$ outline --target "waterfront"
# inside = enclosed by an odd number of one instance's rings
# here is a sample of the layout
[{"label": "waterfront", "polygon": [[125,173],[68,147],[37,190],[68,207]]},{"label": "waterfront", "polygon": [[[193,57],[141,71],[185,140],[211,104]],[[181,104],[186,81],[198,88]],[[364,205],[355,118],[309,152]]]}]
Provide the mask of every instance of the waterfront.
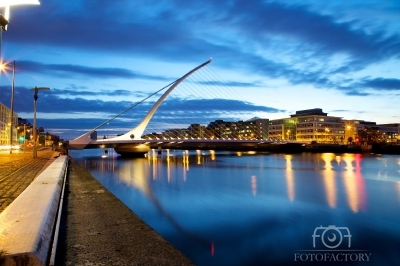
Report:
[{"label": "waterfront", "polygon": [[[348,258],[348,262],[355,259],[355,254],[370,254],[368,265],[389,264],[397,263],[400,258],[400,176],[400,156],[390,155],[346,154],[337,155],[329,153],[319,154],[304,153],[291,155],[286,154],[214,153],[208,151],[190,152],[189,156],[180,151],[160,154],[152,153],[146,158],[122,159],[110,150],[108,158],[101,158],[102,150],[72,151],[70,155],[141,218],[198,265],[232,265],[299,264],[310,253],[342,252],[354,256]],[[323,246],[323,231],[330,232],[325,236],[334,241]],[[346,228],[351,233],[351,237],[346,237]],[[331,239],[334,234],[340,242]],[[315,231],[321,232],[315,238]],[[334,231],[330,224],[337,227]]]}]

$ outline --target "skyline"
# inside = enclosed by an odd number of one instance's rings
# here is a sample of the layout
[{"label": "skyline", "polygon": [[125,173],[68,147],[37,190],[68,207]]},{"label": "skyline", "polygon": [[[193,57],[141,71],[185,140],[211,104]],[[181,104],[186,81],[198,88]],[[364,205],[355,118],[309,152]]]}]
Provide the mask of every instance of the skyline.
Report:
[{"label": "skyline", "polygon": [[[212,57],[211,69],[229,86],[245,98],[205,99],[170,98],[170,105],[192,111],[191,116],[203,114],[200,120],[226,119],[225,111],[233,104],[251,112],[264,114],[261,118],[274,119],[288,117],[298,110],[321,108],[331,116],[385,123],[400,123],[400,74],[397,70],[400,65],[400,3],[396,1],[356,1],[340,4],[311,1],[203,1],[199,2],[171,1],[120,1],[113,3],[106,1],[41,1],[39,6],[17,6],[11,8],[9,29],[2,33],[2,57],[6,61],[16,61],[15,91],[14,111],[22,118],[33,121],[33,94],[27,90],[37,86],[51,87],[51,91],[39,93],[37,123],[50,133],[70,139],[78,136],[185,74],[191,69]],[[1,102],[10,107],[11,72],[1,73],[0,82]],[[134,119],[128,119],[126,125],[118,124],[121,133],[135,126]],[[205,109],[211,105],[220,106],[211,112]],[[137,114],[144,113],[139,108]]]}]

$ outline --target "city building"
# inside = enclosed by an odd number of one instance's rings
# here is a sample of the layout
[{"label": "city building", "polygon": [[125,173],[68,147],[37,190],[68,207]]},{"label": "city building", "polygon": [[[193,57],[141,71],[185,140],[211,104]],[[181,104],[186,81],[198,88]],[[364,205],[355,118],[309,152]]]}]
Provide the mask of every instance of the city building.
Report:
[{"label": "city building", "polygon": [[318,108],[296,111],[296,114],[290,116],[297,119],[296,132],[296,141],[302,141],[307,142],[316,141],[319,143],[343,143],[345,138],[345,134],[344,123],[341,117],[329,116],[325,113],[319,108]]},{"label": "city building", "polygon": [[357,132],[356,143],[361,144],[368,145],[378,143],[395,143],[400,142],[399,136],[400,130],[399,124],[384,124],[378,125],[374,122],[360,121],[357,127]]},{"label": "city building", "polygon": [[243,138],[260,139],[258,140],[264,139],[268,139],[268,135],[269,119],[265,119],[256,117],[253,118],[243,122],[239,121],[238,127],[239,133],[238,138]]},{"label": "city building", "polygon": [[209,123],[207,127],[206,126],[207,137],[212,139],[216,139],[227,138],[236,137],[238,134],[237,122],[228,122],[221,120],[216,120],[214,121]]},{"label": "city building", "polygon": [[215,120],[214,122],[210,122],[206,128],[206,135],[208,138],[223,139],[268,139],[268,127],[269,119],[263,119],[256,117],[246,121],[229,122],[221,120]]},{"label": "city building", "polygon": [[345,136],[344,123],[341,117],[329,116],[319,108],[313,108],[315,109],[299,110],[288,118],[277,119],[269,121],[268,134],[268,138],[272,140],[282,140],[308,142],[315,141],[321,143],[343,143]]},{"label": "city building", "polygon": [[[14,112],[11,116],[11,109],[10,109],[4,105],[5,104],[0,103],[0,145],[9,144],[10,144],[10,133],[11,117],[12,117],[14,126],[17,125],[18,121],[18,115]],[[16,130],[13,130],[12,143],[16,143],[17,138],[17,134]]]},{"label": "city building", "polygon": [[313,142],[335,144],[360,144],[369,145],[373,143],[400,143],[400,123],[386,124],[377,125],[375,122],[360,120],[349,120],[334,116],[329,116],[320,108],[314,108],[312,109],[300,110],[293,114],[288,118],[275,119],[271,120],[262,118],[255,117],[246,121],[239,120],[234,122],[230,121],[218,120],[211,122],[206,126],[194,123],[187,128],[169,129],[161,133],[156,133],[148,134],[144,137],[150,139],[160,138],[167,139],[202,138],[217,139],[247,139],[260,140],[264,139],[286,141]]},{"label": "city building", "polygon": [[378,125],[382,131],[386,136],[385,138],[386,142],[397,143],[399,143],[400,141],[400,123],[393,123],[391,124],[382,124]]},{"label": "city building", "polygon": [[357,137],[357,131],[360,127],[360,123],[366,122],[362,120],[347,120],[343,119],[345,132],[344,141],[344,143],[349,144],[355,142]]},{"label": "city building", "polygon": [[189,132],[189,136],[193,138],[201,138],[201,139],[205,137],[205,129],[206,127],[199,124],[191,124],[188,128]]},{"label": "city building", "polygon": [[268,139],[273,140],[296,140],[296,130],[297,118],[281,118],[283,119],[279,119],[269,120],[268,133]]},{"label": "city building", "polygon": [[28,119],[23,119],[19,117],[18,118],[18,124],[16,130],[17,137],[18,143],[22,145],[23,144],[32,140],[30,139],[33,138],[33,132],[32,130],[33,126],[26,120]]}]

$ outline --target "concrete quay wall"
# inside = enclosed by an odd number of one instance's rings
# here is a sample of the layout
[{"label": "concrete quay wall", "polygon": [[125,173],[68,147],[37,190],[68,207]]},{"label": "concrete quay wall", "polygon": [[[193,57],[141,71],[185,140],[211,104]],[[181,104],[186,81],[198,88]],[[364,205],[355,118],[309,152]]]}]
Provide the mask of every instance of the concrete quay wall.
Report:
[{"label": "concrete quay wall", "polygon": [[0,261],[0,265],[12,266],[25,265],[46,265],[53,237],[53,231],[55,224],[62,187],[68,160],[68,156],[61,156],[55,160],[24,190],[4,211],[0,213],[0,248],[1,252]]}]

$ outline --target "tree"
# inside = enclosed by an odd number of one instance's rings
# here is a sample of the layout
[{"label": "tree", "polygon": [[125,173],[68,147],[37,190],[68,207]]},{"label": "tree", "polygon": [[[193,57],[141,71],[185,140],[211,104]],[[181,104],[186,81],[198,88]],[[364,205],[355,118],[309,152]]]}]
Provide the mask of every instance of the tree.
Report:
[{"label": "tree", "polygon": [[353,138],[351,137],[348,138],[348,143],[351,143],[349,144],[353,143]]}]

